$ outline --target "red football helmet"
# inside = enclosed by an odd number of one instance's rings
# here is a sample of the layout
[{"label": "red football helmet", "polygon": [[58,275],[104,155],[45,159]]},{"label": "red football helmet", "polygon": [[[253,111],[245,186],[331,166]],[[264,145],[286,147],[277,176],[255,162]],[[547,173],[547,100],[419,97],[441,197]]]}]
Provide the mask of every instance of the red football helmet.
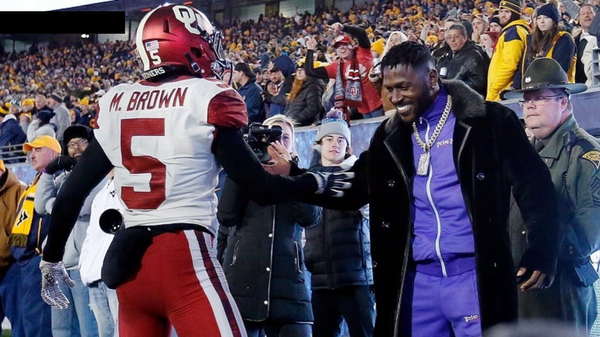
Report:
[{"label": "red football helmet", "polygon": [[144,71],[142,75],[146,79],[163,74],[172,69],[185,67],[189,72],[202,77],[210,77],[217,76],[220,80],[225,72],[232,69],[232,63],[225,59],[221,42],[223,38],[220,31],[215,28],[204,14],[193,7],[169,4],[158,7],[151,11],[141,20],[136,33],[136,50],[141,62]]}]

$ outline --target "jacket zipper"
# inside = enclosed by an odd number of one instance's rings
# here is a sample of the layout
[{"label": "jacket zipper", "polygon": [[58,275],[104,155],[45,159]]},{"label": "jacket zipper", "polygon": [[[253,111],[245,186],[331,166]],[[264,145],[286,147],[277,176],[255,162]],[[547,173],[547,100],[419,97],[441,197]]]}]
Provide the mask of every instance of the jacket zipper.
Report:
[{"label": "jacket zipper", "polygon": [[294,241],[295,255],[294,260],[296,267],[298,273],[302,273],[302,271],[300,261],[301,261],[300,256],[300,249],[299,245],[297,241]]},{"label": "jacket zipper", "polygon": [[[435,241],[435,249],[436,255],[440,263],[442,271],[443,276],[447,278],[447,273],[446,266],[441,253],[441,246],[440,244],[441,240],[442,226],[441,221],[438,210],[433,199],[432,195],[431,186],[431,182],[433,175],[433,168],[431,164],[429,169],[428,167],[428,175],[426,185],[426,191],[427,197],[433,212],[435,216],[436,221],[436,225],[437,231]],[[425,137],[425,142],[429,141],[429,136],[430,126],[429,121],[421,117],[419,118],[421,123],[425,122],[427,126]]]}]

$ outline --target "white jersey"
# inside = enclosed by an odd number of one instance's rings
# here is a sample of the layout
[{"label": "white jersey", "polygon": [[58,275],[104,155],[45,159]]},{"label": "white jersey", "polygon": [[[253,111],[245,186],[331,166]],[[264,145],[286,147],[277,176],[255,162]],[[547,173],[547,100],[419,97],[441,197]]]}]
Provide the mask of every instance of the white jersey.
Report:
[{"label": "white jersey", "polygon": [[217,228],[216,212],[217,200],[215,189],[220,168],[211,150],[216,125],[241,127],[247,123],[247,116],[244,102],[234,89],[218,81],[196,78],[186,78],[174,82],[158,83],[144,82],[116,86],[101,98],[98,125],[95,135],[108,158],[115,167],[115,190],[125,205],[124,218],[126,227],[185,223],[205,226],[214,234]]}]

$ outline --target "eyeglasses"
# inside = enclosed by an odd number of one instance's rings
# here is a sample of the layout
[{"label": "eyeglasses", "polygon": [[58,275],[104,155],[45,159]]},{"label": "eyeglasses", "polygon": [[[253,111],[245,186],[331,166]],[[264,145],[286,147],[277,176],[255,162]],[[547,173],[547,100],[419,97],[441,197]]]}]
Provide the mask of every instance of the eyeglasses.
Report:
[{"label": "eyeglasses", "polygon": [[76,147],[80,148],[89,143],[87,139],[79,139],[81,140],[69,142],[67,145],[67,146],[69,149],[73,149]]},{"label": "eyeglasses", "polygon": [[525,99],[525,98],[519,100],[518,103],[522,108],[526,103],[531,102],[536,106],[542,106],[549,102],[551,98],[559,98],[566,97],[563,95],[557,95],[553,96],[539,96]]}]

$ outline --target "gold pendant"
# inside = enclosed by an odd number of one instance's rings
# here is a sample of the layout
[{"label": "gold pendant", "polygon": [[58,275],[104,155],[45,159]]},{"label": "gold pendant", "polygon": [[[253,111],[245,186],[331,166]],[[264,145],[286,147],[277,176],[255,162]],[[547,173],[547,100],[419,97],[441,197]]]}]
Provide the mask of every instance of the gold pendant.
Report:
[{"label": "gold pendant", "polygon": [[428,151],[426,152],[425,152],[419,156],[419,160],[417,168],[417,174],[421,176],[426,176],[428,172],[429,163],[430,159],[430,152]]}]

